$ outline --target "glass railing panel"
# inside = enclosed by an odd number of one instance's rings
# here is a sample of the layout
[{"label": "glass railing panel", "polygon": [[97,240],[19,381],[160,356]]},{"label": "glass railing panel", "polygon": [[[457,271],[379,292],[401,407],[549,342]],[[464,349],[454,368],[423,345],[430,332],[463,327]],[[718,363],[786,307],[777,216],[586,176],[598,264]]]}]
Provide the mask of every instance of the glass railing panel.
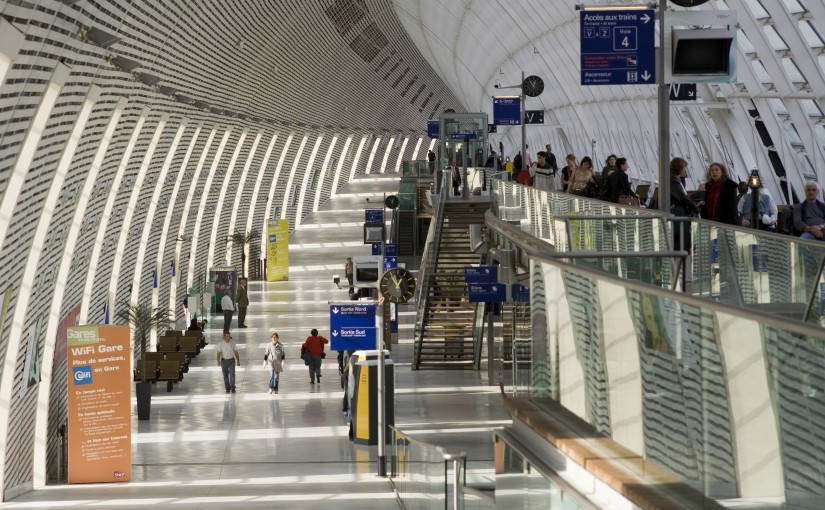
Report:
[{"label": "glass railing panel", "polygon": [[438,167],[436,162],[414,160],[409,161],[402,161],[401,174],[402,177],[416,178],[421,179],[431,179],[435,174]]},{"label": "glass railing panel", "polygon": [[786,320],[745,307],[736,307],[721,303],[709,308],[705,299],[632,282],[549,259],[533,259],[530,269],[533,335],[533,372],[529,395],[538,406],[556,401],[639,456],[657,464],[712,499],[752,505],[780,501],[793,508],[820,508],[825,491],[825,360],[825,332],[819,326]]},{"label": "glass railing panel", "polygon": [[746,229],[736,229],[709,222],[695,221],[692,225],[692,292],[696,295],[727,303],[751,307],[756,310],[801,319],[808,313],[808,321],[823,324],[823,279],[820,268],[825,258],[825,246],[817,242],[800,240],[796,238]]}]

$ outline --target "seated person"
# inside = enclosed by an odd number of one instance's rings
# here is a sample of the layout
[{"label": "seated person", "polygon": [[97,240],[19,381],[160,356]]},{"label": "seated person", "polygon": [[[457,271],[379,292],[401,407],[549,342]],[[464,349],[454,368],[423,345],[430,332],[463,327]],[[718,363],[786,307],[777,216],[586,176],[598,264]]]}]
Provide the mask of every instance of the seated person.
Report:
[{"label": "seated person", "polygon": [[808,240],[823,240],[823,229],[825,229],[825,203],[817,199],[819,190],[817,182],[809,181],[805,185],[805,192],[806,200],[794,207],[793,214],[794,227],[801,232],[800,238]]},{"label": "seated person", "polygon": [[[754,226],[765,231],[775,231],[778,217],[778,209],[770,193],[767,189],[761,187],[759,191],[758,204],[758,225]],[[752,213],[752,192],[742,196],[738,203],[738,212],[742,218],[742,225],[746,227],[751,226]]]},{"label": "seated person", "polygon": [[193,317],[190,324],[188,328],[189,331],[200,331],[202,330],[197,321],[196,317]]}]

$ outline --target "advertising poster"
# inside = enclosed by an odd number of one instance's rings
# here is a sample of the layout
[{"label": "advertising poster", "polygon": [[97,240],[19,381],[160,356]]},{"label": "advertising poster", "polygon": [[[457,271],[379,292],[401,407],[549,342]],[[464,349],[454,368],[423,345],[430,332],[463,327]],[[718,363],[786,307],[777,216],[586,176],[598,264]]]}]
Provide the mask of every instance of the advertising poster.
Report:
[{"label": "advertising poster", "polygon": [[227,293],[231,298],[233,303],[236,303],[237,275],[234,267],[225,266],[227,267],[213,267],[210,271],[210,281],[212,285],[212,313],[222,313],[223,310],[220,303]]},{"label": "advertising poster", "polygon": [[131,480],[131,409],[130,330],[129,326],[81,326],[67,328],[68,367],[68,483],[126,482]]},{"label": "advertising poster", "polygon": [[288,280],[289,268],[289,255],[288,251],[289,243],[289,225],[288,220],[282,219],[268,222],[267,231],[267,281],[284,281]]}]

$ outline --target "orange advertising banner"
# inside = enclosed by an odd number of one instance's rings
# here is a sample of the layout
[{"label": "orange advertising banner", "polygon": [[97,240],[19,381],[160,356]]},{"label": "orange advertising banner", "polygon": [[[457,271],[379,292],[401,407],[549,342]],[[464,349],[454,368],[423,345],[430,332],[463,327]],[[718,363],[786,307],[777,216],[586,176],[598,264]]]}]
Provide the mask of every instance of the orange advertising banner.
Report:
[{"label": "orange advertising banner", "polygon": [[131,384],[130,361],[130,328],[126,326],[80,326],[67,328],[68,370],[68,483],[126,482],[131,480]]}]

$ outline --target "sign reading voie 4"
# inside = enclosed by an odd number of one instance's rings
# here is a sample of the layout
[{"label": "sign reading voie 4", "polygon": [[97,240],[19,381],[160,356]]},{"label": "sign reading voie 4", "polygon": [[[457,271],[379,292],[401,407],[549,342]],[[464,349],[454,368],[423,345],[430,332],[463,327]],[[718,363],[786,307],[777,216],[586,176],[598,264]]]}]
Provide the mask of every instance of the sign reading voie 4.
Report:
[{"label": "sign reading voie 4", "polygon": [[331,350],[351,350],[374,349],[376,344],[376,305],[357,305],[330,305],[330,318]]},{"label": "sign reading voie 4", "polygon": [[584,10],[580,12],[581,68],[581,85],[616,85],[655,84],[655,15],[653,10],[625,10],[617,9],[600,11]]}]

